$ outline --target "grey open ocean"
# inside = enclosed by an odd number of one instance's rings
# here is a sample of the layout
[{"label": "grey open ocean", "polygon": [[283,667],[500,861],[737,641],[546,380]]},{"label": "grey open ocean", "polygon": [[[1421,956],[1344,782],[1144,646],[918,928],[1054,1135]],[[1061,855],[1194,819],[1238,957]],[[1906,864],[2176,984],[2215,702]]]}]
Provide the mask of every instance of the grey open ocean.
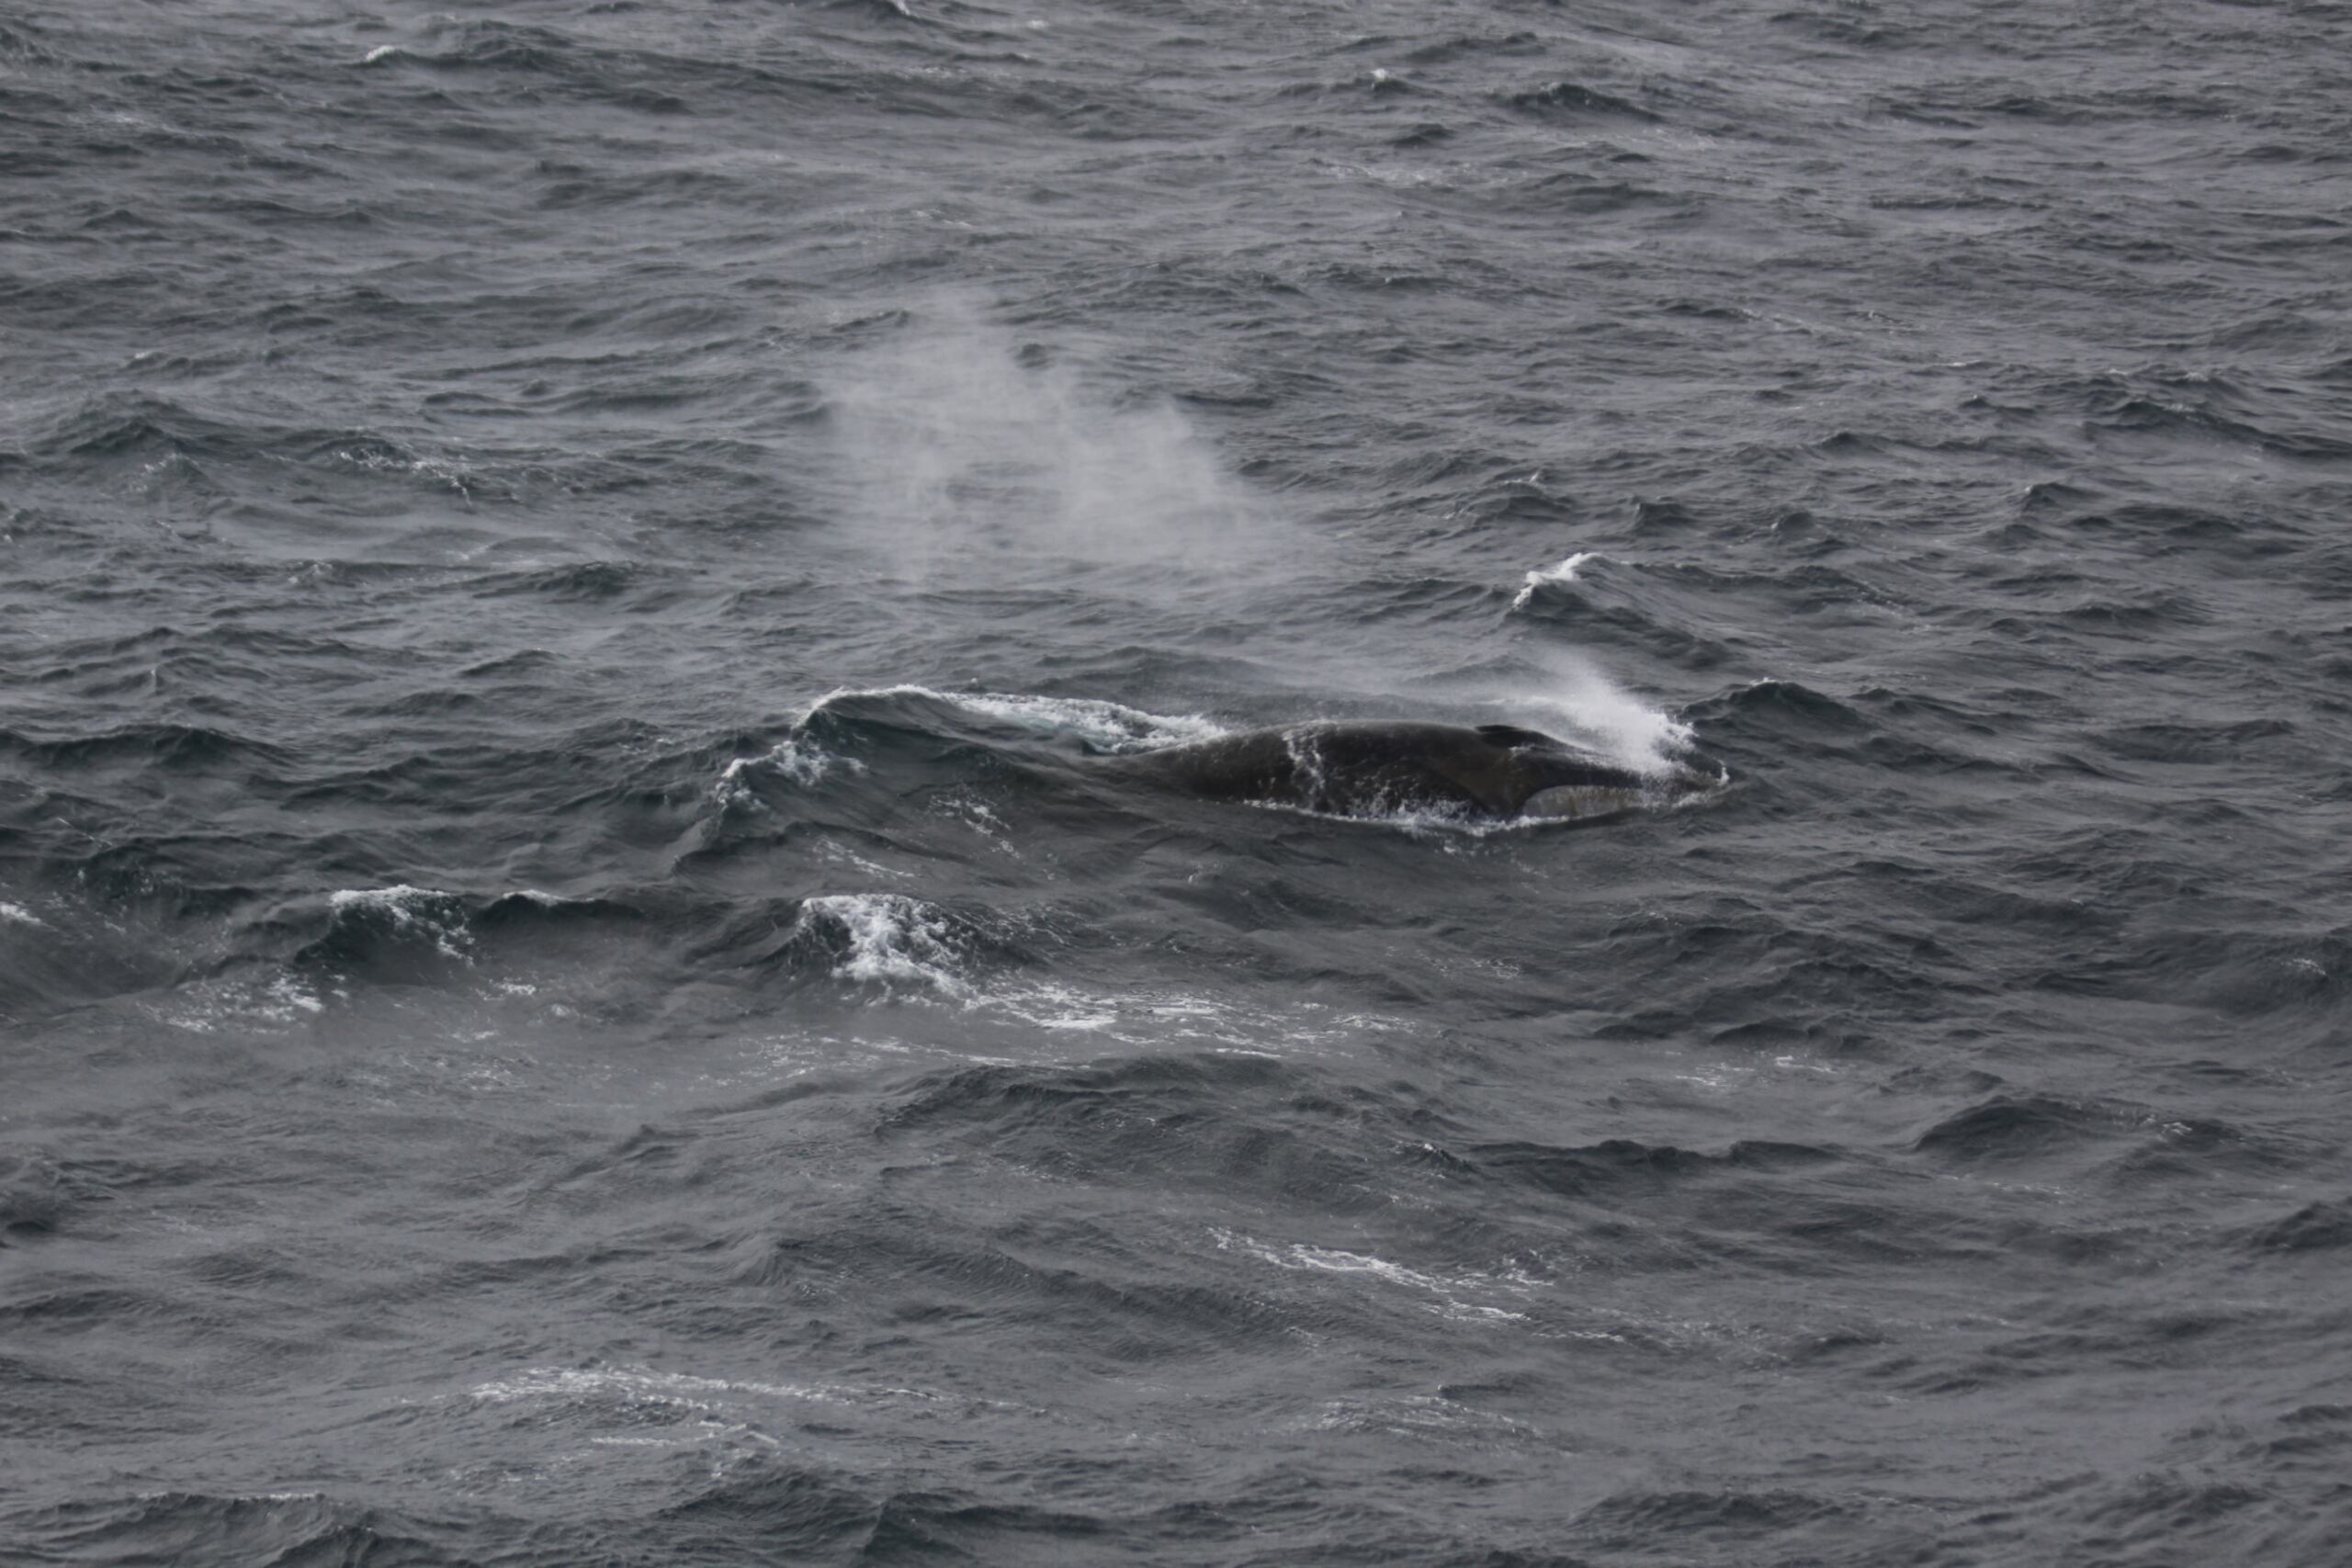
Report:
[{"label": "grey open ocean", "polygon": [[[1801,1565],[2352,1563],[2352,6],[2334,3],[1871,0],[733,0],[0,2],[0,1563],[16,1564]],[[1707,769],[1717,788],[1577,824],[1199,798],[1154,784],[1154,751],[1307,719],[1533,728],[1634,769]]]}]

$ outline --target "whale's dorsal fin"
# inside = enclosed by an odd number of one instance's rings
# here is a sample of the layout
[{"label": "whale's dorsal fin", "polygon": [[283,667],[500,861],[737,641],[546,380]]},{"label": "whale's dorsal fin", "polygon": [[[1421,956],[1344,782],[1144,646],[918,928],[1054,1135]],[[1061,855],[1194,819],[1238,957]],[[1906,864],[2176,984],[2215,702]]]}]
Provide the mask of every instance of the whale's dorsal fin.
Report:
[{"label": "whale's dorsal fin", "polygon": [[1551,737],[1524,728],[1500,724],[1476,726],[1476,733],[1482,739],[1494,745],[1509,748],[1537,747],[1556,747],[1559,743]]}]

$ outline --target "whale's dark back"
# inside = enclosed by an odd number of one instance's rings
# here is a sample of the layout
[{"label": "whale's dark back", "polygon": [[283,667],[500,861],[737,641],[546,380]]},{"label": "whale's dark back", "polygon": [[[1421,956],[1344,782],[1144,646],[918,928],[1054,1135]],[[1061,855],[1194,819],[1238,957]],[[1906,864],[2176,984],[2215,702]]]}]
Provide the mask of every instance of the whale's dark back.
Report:
[{"label": "whale's dark back", "polygon": [[1125,767],[1207,798],[1293,805],[1336,815],[1361,816],[1430,811],[1467,818],[1503,819],[1520,815],[1539,793],[1555,788],[1642,792],[1651,782],[1639,773],[1591,758],[1541,732],[1506,725],[1467,727],[1431,723],[1314,723],[1248,731],[1123,759]]}]

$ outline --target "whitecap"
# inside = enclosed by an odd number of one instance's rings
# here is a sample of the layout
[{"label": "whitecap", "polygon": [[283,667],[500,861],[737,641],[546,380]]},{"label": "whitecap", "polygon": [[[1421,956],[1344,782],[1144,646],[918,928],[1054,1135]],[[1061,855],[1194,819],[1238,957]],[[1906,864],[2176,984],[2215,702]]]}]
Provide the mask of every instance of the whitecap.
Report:
[{"label": "whitecap", "polygon": [[356,912],[372,912],[387,917],[396,931],[419,930],[432,937],[437,949],[450,958],[471,963],[466,949],[471,939],[461,914],[444,919],[438,907],[454,905],[454,896],[443,891],[403,884],[380,888],[335,890],[328,895],[328,905],[338,918]]},{"label": "whitecap", "polygon": [[1524,584],[1513,600],[1510,608],[1515,611],[1526,608],[1532,602],[1538,590],[1547,586],[1567,584],[1577,581],[1579,570],[1585,562],[1596,558],[1594,552],[1578,552],[1569,556],[1552,568],[1529,570],[1524,575]]},{"label": "whitecap", "polygon": [[912,984],[929,987],[955,999],[969,1000],[974,987],[958,971],[950,919],[938,907],[896,893],[818,895],[804,901],[796,920],[802,930],[820,925],[832,927],[847,938],[847,951],[833,971],[839,978],[882,985]]},{"label": "whitecap", "polygon": [[722,806],[756,807],[758,802],[744,778],[753,768],[772,773],[803,788],[811,787],[821,782],[838,765],[863,772],[863,764],[827,751],[805,736],[796,734],[786,738],[765,753],[731,759],[723,768],[713,793]]}]

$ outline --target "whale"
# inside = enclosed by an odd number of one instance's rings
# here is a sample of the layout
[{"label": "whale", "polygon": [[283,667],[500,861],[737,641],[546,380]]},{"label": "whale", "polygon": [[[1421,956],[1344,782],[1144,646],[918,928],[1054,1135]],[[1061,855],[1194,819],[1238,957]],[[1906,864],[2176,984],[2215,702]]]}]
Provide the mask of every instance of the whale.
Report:
[{"label": "whale", "polygon": [[1504,724],[1464,726],[1440,723],[1315,721],[1238,732],[1104,760],[1120,771],[1197,797],[1230,802],[1292,807],[1320,814],[1357,818],[1435,817],[1473,823],[1595,820],[1672,804],[1724,782],[1680,765],[1646,773],[1600,759],[1539,731]]}]

